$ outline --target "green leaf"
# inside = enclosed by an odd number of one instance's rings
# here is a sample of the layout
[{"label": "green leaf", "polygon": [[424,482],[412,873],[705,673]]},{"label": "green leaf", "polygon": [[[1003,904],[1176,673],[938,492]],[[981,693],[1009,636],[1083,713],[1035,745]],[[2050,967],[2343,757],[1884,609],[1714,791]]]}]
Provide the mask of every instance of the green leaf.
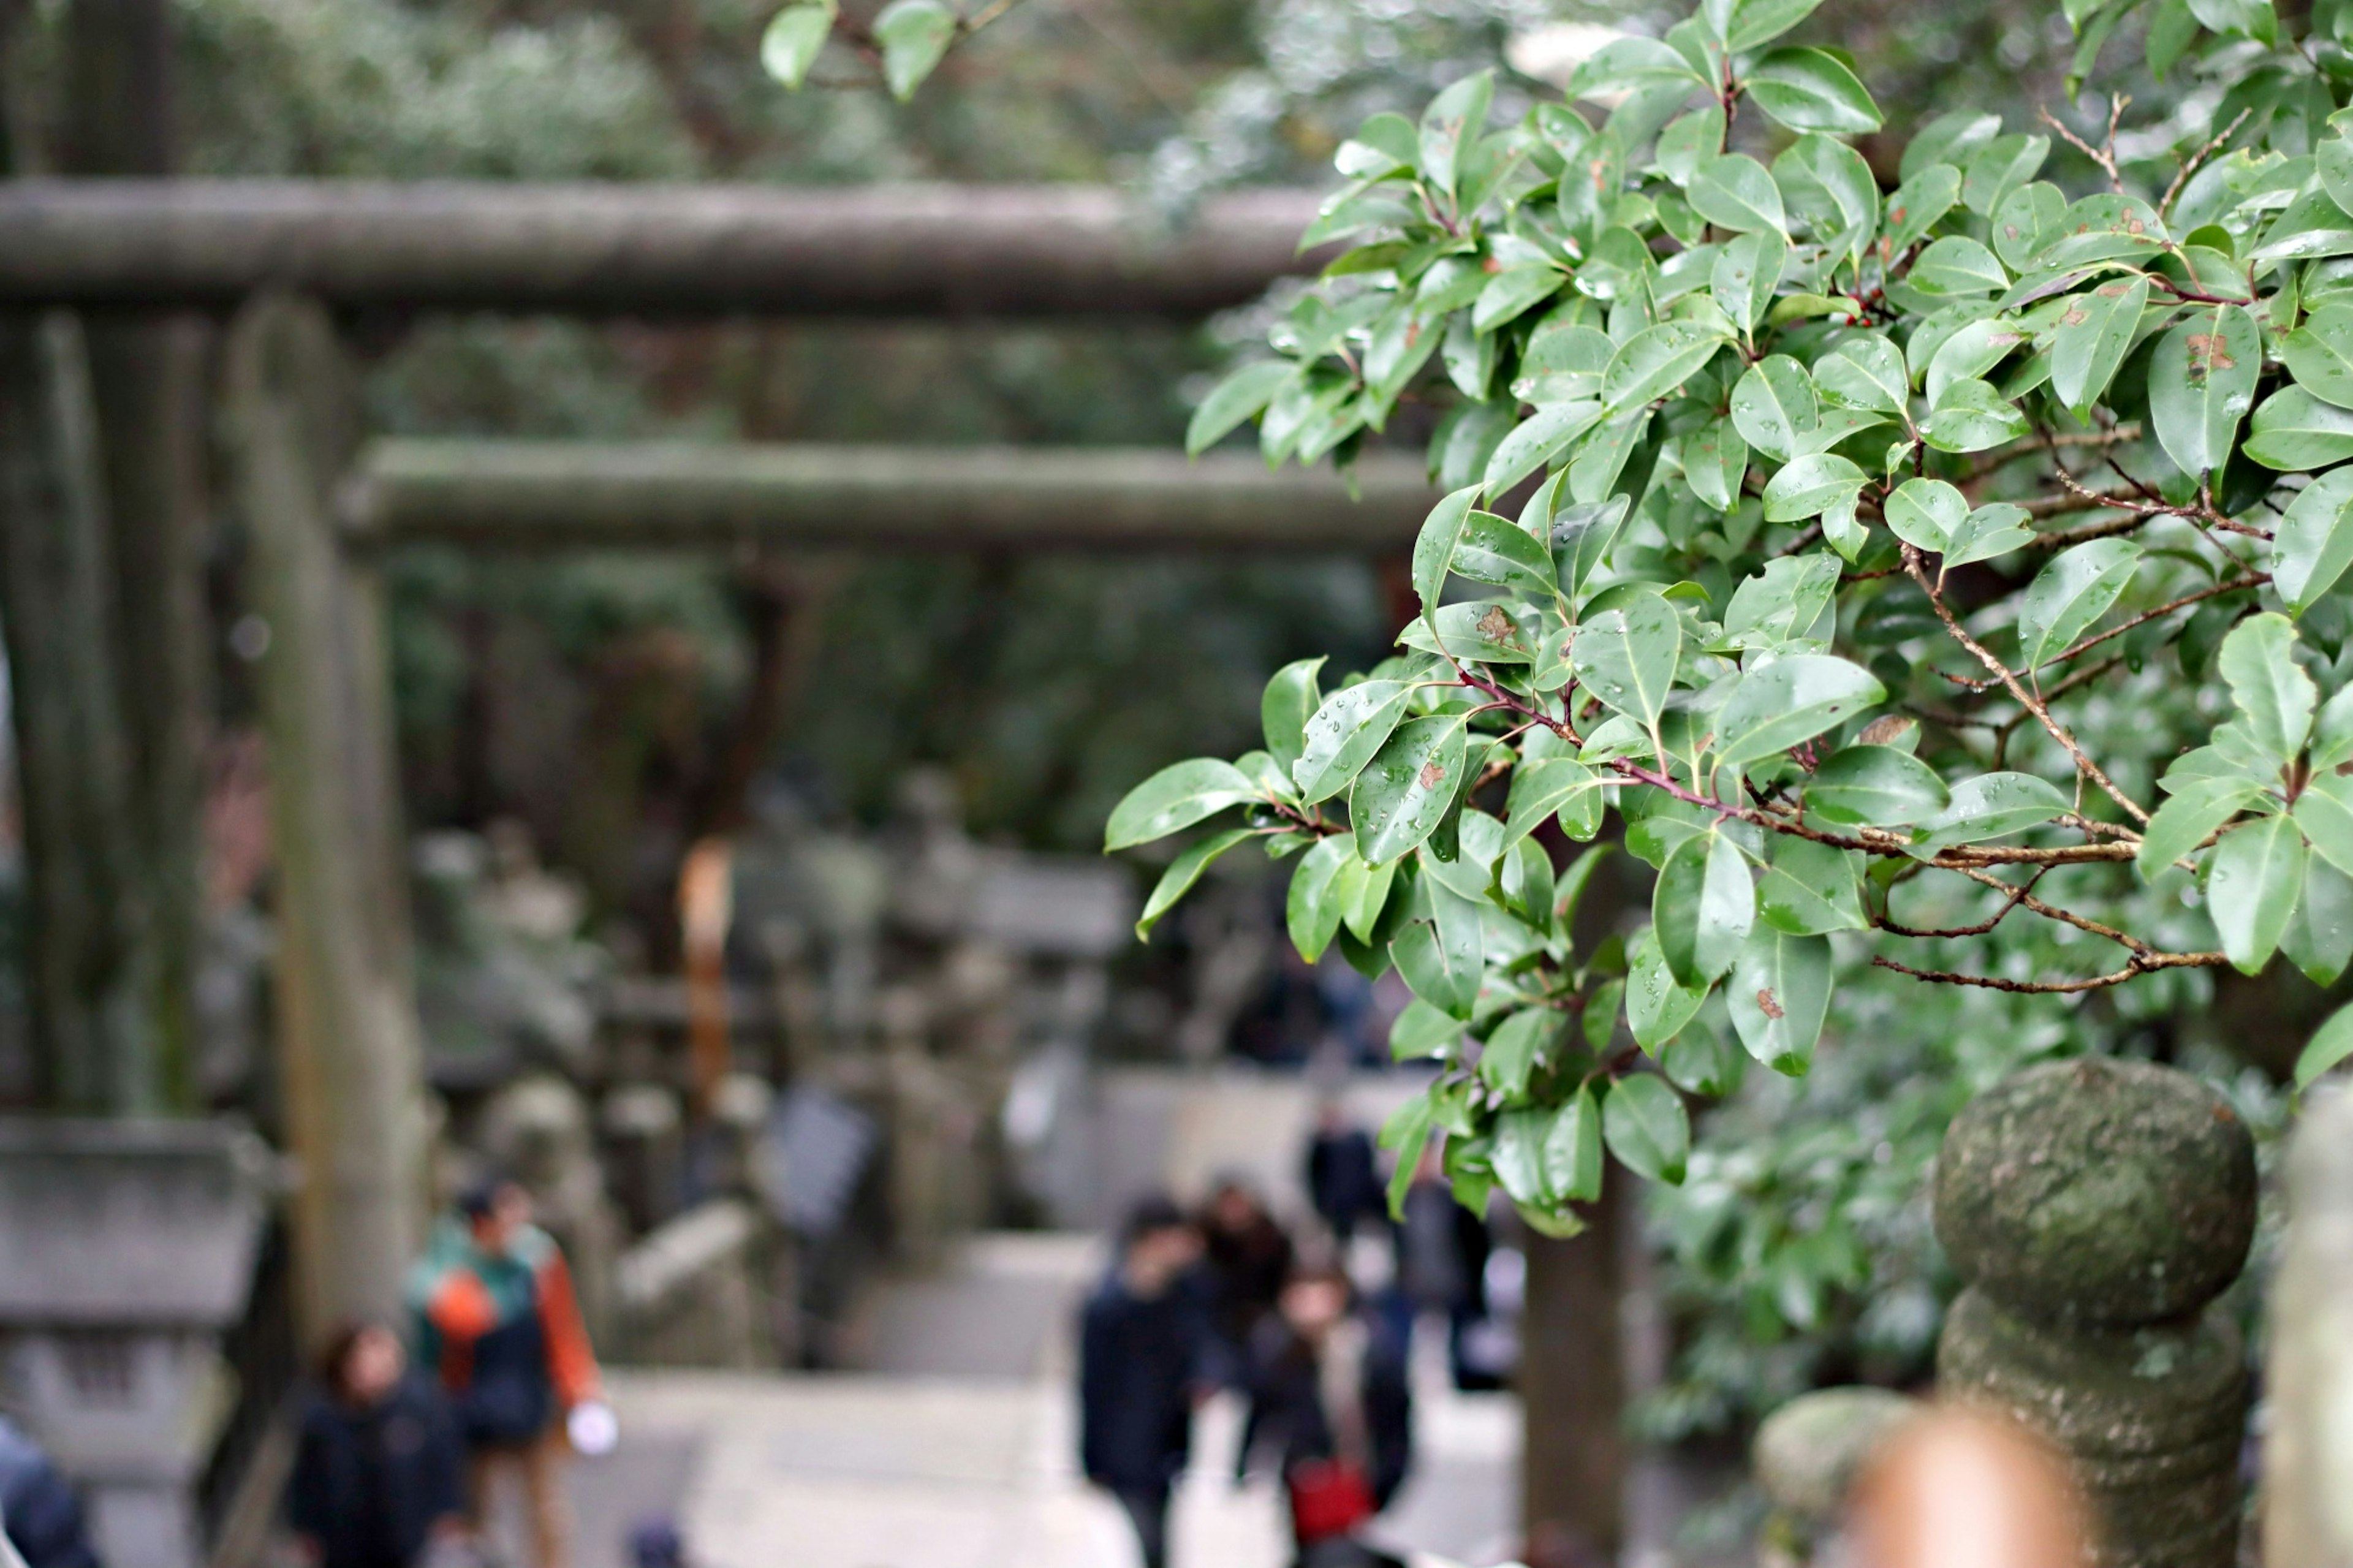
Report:
[{"label": "green leaf", "polygon": [[2013,190],[2001,203],[1991,220],[1993,247],[2000,259],[2014,272],[2025,271],[2050,238],[2059,235],[2067,206],[2063,194],[2051,183],[2036,181]]},{"label": "green leaf", "polygon": [[1728,53],[1746,53],[1758,47],[1788,30],[1812,13],[1821,0],[1733,0],[1725,6],[1729,23],[1715,34]]},{"label": "green leaf", "polygon": [[1525,618],[1514,616],[1507,607],[1486,601],[1443,605],[1429,621],[1412,622],[1398,638],[1406,647],[1481,662],[1526,665],[1533,662],[1539,640]]},{"label": "green leaf", "polygon": [[2123,538],[2107,538],[2075,546],[2053,557],[2030,584],[2021,600],[2017,622],[2021,658],[2030,671],[2073,644],[2111,607],[2128,584],[2144,553],[2140,545]]},{"label": "green leaf", "polygon": [[1326,658],[1320,656],[1286,665],[1269,680],[1261,697],[1261,724],[1267,749],[1285,775],[1289,777],[1303,752],[1305,724],[1321,705],[1316,676]]},{"label": "green leaf", "polygon": [[1726,999],[1736,1031],[1751,1056],[1787,1076],[1799,1076],[1807,1069],[1824,1021],[1832,987],[1831,952],[1827,937],[1791,936],[1763,925],[1753,931],[1725,984]]},{"label": "green leaf", "polygon": [[1240,842],[1260,835],[1252,829],[1238,828],[1220,832],[1190,846],[1172,861],[1155,885],[1134,928],[1138,941],[1145,940],[1160,918],[1189,890],[1210,863]]},{"label": "green leaf", "polygon": [[2237,424],[2252,405],[2261,358],[2259,334],[2252,318],[2239,306],[2224,306],[2194,314],[2165,333],[2158,342],[2147,374],[2151,416],[2158,439],[2178,468],[2194,476],[2220,469],[2230,454]]},{"label": "green leaf", "polygon": [[1659,945],[1654,932],[1645,932],[1638,939],[1630,953],[1624,1001],[1629,1026],[1639,1046],[1652,1054],[1681,1033],[1705,1000],[1708,986],[1685,987],[1677,982]]},{"label": "green leaf", "polygon": [[1709,222],[1738,233],[1766,230],[1786,235],[1786,216],[1778,189],[1764,164],[1744,154],[1730,153],[1710,159],[1696,169],[1687,192],[1693,208]]},{"label": "green leaf", "polygon": [[1371,943],[1384,917],[1396,881],[1397,861],[1372,868],[1353,853],[1342,864],[1336,880],[1343,926],[1360,943]]},{"label": "green leaf", "polygon": [[1883,507],[1883,521],[1898,538],[1924,551],[1942,554],[1967,521],[1969,504],[1960,491],[1947,481],[1915,478],[1905,481],[1888,497]]},{"label": "green leaf", "polygon": [[1391,1219],[1402,1221],[1405,1198],[1418,1176],[1421,1160],[1435,1124],[1435,1107],[1430,1093],[1413,1093],[1399,1103],[1384,1122],[1377,1139],[1381,1147],[1394,1152],[1395,1164],[1388,1184],[1388,1202]]},{"label": "green leaf", "polygon": [[1961,171],[1948,164],[1936,162],[1905,177],[1896,192],[1887,199],[1885,237],[1890,251],[1899,256],[1922,237],[1955,205],[1961,195],[1963,181]]},{"label": "green leaf", "polygon": [[2274,470],[2295,471],[2317,468],[2353,457],[2353,412],[2324,402],[2299,385],[2289,385],[2273,395],[2255,409],[2248,439],[2242,448],[2248,458]]},{"label": "green leaf", "polygon": [[1625,1167],[1645,1179],[1680,1184],[1685,1173],[1692,1135],[1688,1116],[1680,1096],[1660,1078],[1647,1074],[1633,1074],[1616,1081],[1603,1101],[1603,1132],[1609,1149]]},{"label": "green leaf", "polygon": [[1549,261],[1525,262],[1505,268],[1489,279],[1475,301],[1471,322],[1474,332],[1484,334],[1517,318],[1538,303],[1552,297],[1568,281],[1567,275]]},{"label": "green leaf", "polygon": [[765,71],[789,89],[799,89],[832,30],[837,10],[835,0],[820,0],[817,3],[789,5],[776,13],[763,32],[759,58]]},{"label": "green leaf", "polygon": [[2315,310],[2299,328],[2286,334],[2280,342],[2280,355],[2296,384],[2316,396],[2338,407],[2353,409],[2353,306],[2334,303]]},{"label": "green leaf", "polygon": [[2263,793],[2261,784],[2252,779],[2202,779],[2176,790],[2153,814],[2136,856],[2136,865],[2144,879],[2151,880],[2189,853]]},{"label": "green leaf", "polygon": [[1572,757],[1554,756],[1522,763],[1514,769],[1506,803],[1504,847],[1509,848],[1541,826],[1546,819],[1600,790],[1604,784],[1586,764]]},{"label": "green leaf", "polygon": [[1717,305],[1741,328],[1750,331],[1762,321],[1785,268],[1788,248],[1787,242],[1769,231],[1739,236],[1723,247],[1713,265],[1709,289]]},{"label": "green leaf", "polygon": [[2029,334],[2016,322],[1991,316],[1968,323],[1952,332],[1929,358],[1923,386],[1932,408],[1942,402],[1947,390],[1959,381],[1978,379],[2029,340]]},{"label": "green leaf", "polygon": [[1944,556],[1945,569],[1999,557],[2032,543],[2036,535],[2027,525],[2031,516],[2024,508],[2011,503],[1995,502],[1974,509],[1964,521]]},{"label": "green leaf", "polygon": [[1606,611],[1581,625],[1572,645],[1572,658],[1579,679],[1589,691],[1616,711],[1626,713],[1647,728],[1655,723],[1672,689],[1682,656],[1683,626],[1677,613],[1664,599],[1654,595],[1635,595],[1620,607]]},{"label": "green leaf", "polygon": [[1983,842],[2047,822],[2073,809],[2070,798],[2044,779],[2019,772],[2000,772],[1970,776],[1951,786],[1947,808],[1915,829],[1919,847],[1925,849],[1946,844]]},{"label": "green leaf", "polygon": [[1571,100],[1659,88],[1669,90],[1680,85],[1686,90],[1703,85],[1688,61],[1669,45],[1656,39],[1625,35],[1611,41],[1581,62],[1569,82],[1566,95]]},{"label": "green leaf", "polygon": [[2011,279],[1993,252],[1978,241],[1959,236],[1948,236],[1932,242],[1915,261],[1909,276],[1911,283],[1924,291],[1937,294],[1982,294],[2006,289]]},{"label": "green leaf", "polygon": [[2189,9],[2199,21],[2218,34],[2254,38],[2269,46],[2276,37],[2276,22],[2270,0],[2188,0]]},{"label": "green leaf", "polygon": [[2168,237],[2163,221],[2148,204],[2132,196],[2103,193],[2073,203],[2055,229],[2055,235],[2033,258],[2037,269],[2061,269],[2109,260],[2152,256],[2163,248]]},{"label": "green leaf", "polygon": [[1392,1060],[1401,1061],[1446,1058],[1466,1031],[1463,1022],[1417,997],[1408,1003],[1393,1022],[1387,1038]]},{"label": "green leaf", "polygon": [[1822,399],[1849,407],[1901,415],[1907,407],[1910,380],[1901,353],[1884,337],[1873,331],[1843,337],[1813,368],[1812,380]]},{"label": "green leaf", "polygon": [[1749,449],[1746,442],[1728,418],[1717,418],[1683,438],[1681,450],[1686,479],[1695,496],[1718,511],[1731,511],[1738,502],[1748,465]]},{"label": "green leaf", "polygon": [[1661,952],[1679,984],[1703,987],[1730,968],[1747,935],[1755,916],[1755,890],[1746,860],[1727,836],[1713,831],[1692,837],[1677,847],[1660,873],[1653,889],[1652,927]]},{"label": "green leaf", "polygon": [[2299,616],[2330,590],[2353,561],[2353,468],[2337,468],[2317,477],[2295,497],[2278,525],[2272,546],[2274,585],[2293,616]]},{"label": "green leaf", "polygon": [[1465,762],[1464,718],[1458,714],[1417,718],[1399,725],[1359,774],[1351,791],[1349,807],[1358,856],[1373,866],[1394,860],[1428,838],[1454,801]]},{"label": "green leaf", "polygon": [[1431,878],[1423,877],[1414,889],[1423,910],[1399,928],[1389,947],[1392,962],[1414,994],[1456,1017],[1468,1020],[1473,1013],[1483,969],[1483,944],[1479,905]]},{"label": "green leaf", "polygon": [[1831,453],[1816,453],[1800,457],[1778,472],[1763,491],[1764,519],[1769,522],[1787,522],[1813,517],[1835,506],[1852,505],[1866,480],[1863,471],[1849,459]]},{"label": "green leaf", "polygon": [[1736,1092],[1743,1079],[1747,1058],[1713,1026],[1704,1021],[1677,1034],[1660,1052],[1661,1068],[1671,1081],[1691,1092],[1717,1098]]},{"label": "green leaf", "polygon": [[2295,823],[2284,814],[2260,817],[2226,834],[2214,849],[2207,886],[2208,909],[2232,964],[2247,974],[2258,973],[2275,952],[2302,892],[2307,850]]},{"label": "green leaf", "polygon": [[1440,607],[1443,587],[1482,487],[1473,484],[1449,493],[1431,509],[1419,531],[1413,552],[1411,569],[1413,584],[1426,620]]},{"label": "green leaf", "polygon": [[1520,526],[1494,513],[1474,510],[1468,516],[1451,563],[1455,574],[1475,582],[1515,589],[1542,600],[1550,600],[1556,593],[1554,561],[1546,546]]},{"label": "green leaf", "polygon": [[1883,684],[1861,667],[1835,656],[1796,654],[1756,666],[1744,674],[1717,717],[1717,754],[1721,766],[1741,767],[1798,745],[1885,699]]},{"label": "green leaf", "polygon": [[1757,883],[1757,897],[1763,920],[1777,930],[1790,935],[1818,935],[1835,931],[1866,929],[1854,857],[1848,851],[1801,838],[1783,837],[1776,843],[1772,862]]},{"label": "green leaf", "polygon": [[890,91],[902,101],[906,101],[940,62],[955,36],[959,24],[955,14],[939,0],[895,0],[875,17],[871,32],[881,48],[883,71]]},{"label": "green leaf", "polygon": [[1724,635],[1719,647],[1778,649],[1784,644],[1810,637],[1825,621],[1840,574],[1839,562],[1822,553],[1773,558],[1736,590],[1724,616]]},{"label": "green leaf", "polygon": [[2353,1005],[2337,1010],[2316,1031],[2298,1058],[2295,1070],[2295,1084],[2299,1092],[2309,1089],[2333,1068],[2353,1056]]},{"label": "green leaf", "polygon": [[2071,300],[2053,333],[2052,388],[2061,402],[2083,419],[2109,386],[2131,345],[2148,297],[2149,285],[2146,277],[2105,283]]},{"label": "green leaf", "polygon": [[1187,827],[1229,806],[1262,798],[1262,793],[1240,769],[1222,760],[1201,757],[1166,766],[1130,791],[1111,814],[1105,831],[1105,851],[1110,852],[1155,839]]},{"label": "green leaf", "polygon": [[1912,753],[1886,745],[1852,745],[1830,755],[1805,784],[1804,801],[1810,812],[1837,826],[1898,826],[1931,819],[1949,807],[1950,796],[1939,775]]},{"label": "green leaf", "polygon": [[1300,859],[1287,891],[1285,910],[1287,932],[1302,958],[1311,964],[1318,960],[1338,931],[1343,913],[1342,869],[1355,858],[1352,839],[1345,834],[1320,838]]},{"label": "green leaf", "polygon": [[1997,138],[1968,161],[1961,190],[1963,203],[1971,211],[1989,217],[2009,193],[2032,180],[2049,153],[2049,138],[2038,135],[2009,135]]},{"label": "green leaf", "polygon": [[1599,1197],[1603,1179],[1602,1162],[1603,1149],[1599,1109],[1589,1087],[1580,1087],[1576,1096],[1555,1113],[1543,1145],[1545,1169],[1550,1194],[1557,1200],[1586,1202]]},{"label": "green leaf", "polygon": [[1422,174],[1436,189],[1454,196],[1473,149],[1483,131],[1493,94],[1493,71],[1482,71],[1456,81],[1433,99],[1422,115],[1419,130],[1419,160]]},{"label": "green leaf", "polygon": [[1786,46],[1768,52],[1752,68],[1744,84],[1751,99],[1769,116],[1793,131],[1868,134],[1880,129],[1883,121],[1867,91],[1843,62],[1823,49]]},{"label": "green leaf", "polygon": [[1878,229],[1881,207],[1879,188],[1867,162],[1852,147],[1827,135],[1811,132],[1798,139],[1774,161],[1773,172],[1788,209],[1806,215],[1820,237],[1836,246],[1841,235],[1849,237],[1842,248],[1852,254],[1867,246]]},{"label": "green leaf", "polygon": [[1788,462],[1806,447],[1820,422],[1819,405],[1812,380],[1803,366],[1792,357],[1775,353],[1749,367],[1734,387],[1728,409],[1736,426],[1752,447],[1780,462]]},{"label": "green leaf", "polygon": [[2022,414],[1990,385],[1979,380],[1961,380],[1948,386],[1920,429],[1927,445],[1936,450],[1954,453],[1976,452],[2024,437],[2031,428]]},{"label": "green leaf", "polygon": [[2293,818],[2315,851],[2338,869],[2353,876],[2353,781],[2329,772],[2314,776],[2293,807]]},{"label": "green leaf", "polygon": [[1939,163],[1954,165],[1957,172],[2000,134],[2002,121],[1999,114],[1960,110],[1941,114],[1919,128],[1905,147],[1900,160],[1898,179],[1908,181],[1926,169]]},{"label": "green leaf", "polygon": [[1312,805],[1345,791],[1388,738],[1403,718],[1412,689],[1396,680],[1370,680],[1340,689],[1324,699],[1308,721],[1303,733],[1302,755],[1291,771],[1304,801]]},{"label": "green leaf", "polygon": [[1544,1049],[1560,1031],[1560,1016],[1544,1006],[1517,1011],[1498,1025],[1486,1041],[1478,1064],[1479,1075],[1492,1089],[1512,1100],[1523,1097]]},{"label": "green leaf", "polygon": [[1187,429],[1186,444],[1188,455],[1198,455],[1249,419],[1261,414],[1285,383],[1297,374],[1299,366],[1287,360],[1259,361],[1243,366],[1223,378],[1197,406]]},{"label": "green leaf", "polygon": [[1495,447],[1481,481],[1485,490],[1499,495],[1547,464],[1574,441],[1599,423],[1606,410],[1599,399],[1546,405],[1511,430]]},{"label": "green leaf", "polygon": [[2291,653],[2297,637],[2292,623],[2284,616],[2265,612],[2242,620],[2223,638],[2216,666],[2231,689],[2233,701],[2245,717],[2247,731],[2272,758],[2284,765],[2303,752],[2319,695],[2311,678],[2296,664]]},{"label": "green leaf", "polygon": [[1721,332],[1699,322],[1673,321],[1651,327],[1635,335],[1616,352],[1603,377],[1603,405],[1612,412],[1652,402],[1680,387],[1710,361],[1727,340]]},{"label": "green leaf", "polygon": [[2353,959],[2353,881],[2322,858],[2307,859],[2304,896],[2281,939],[2281,950],[2316,985],[2332,985]]},{"label": "green leaf", "polygon": [[1715,155],[1722,146],[1725,122],[1723,109],[1712,104],[1682,115],[1666,127],[1658,139],[1656,159],[1661,171],[1678,186],[1687,185],[1701,161]]}]

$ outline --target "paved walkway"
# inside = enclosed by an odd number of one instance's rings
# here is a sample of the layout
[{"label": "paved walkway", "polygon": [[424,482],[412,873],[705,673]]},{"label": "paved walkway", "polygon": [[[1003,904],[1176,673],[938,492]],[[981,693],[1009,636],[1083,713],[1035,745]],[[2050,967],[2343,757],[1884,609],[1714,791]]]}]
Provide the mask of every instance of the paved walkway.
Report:
[{"label": "paved walkway", "polygon": [[[636,1512],[655,1511],[669,1489],[702,1568],[1126,1568],[1135,1558],[1120,1515],[1075,1475],[1067,1328],[1078,1297],[1098,1268],[1097,1244],[1082,1237],[980,1237],[950,1279],[890,1293],[876,1314],[876,1374],[616,1373],[612,1384],[628,1438],[613,1458],[579,1466],[584,1568],[597,1568]],[[1388,1543],[1482,1563],[1497,1561],[1508,1534],[1518,1412],[1508,1396],[1456,1394],[1433,1358],[1417,1368],[1421,1467],[1387,1521]],[[1282,1568],[1288,1559],[1278,1496],[1264,1481],[1236,1488],[1229,1479],[1240,1410],[1224,1396],[1204,1410],[1197,1435],[1198,1468],[1180,1487],[1174,1521],[1176,1568]]]}]

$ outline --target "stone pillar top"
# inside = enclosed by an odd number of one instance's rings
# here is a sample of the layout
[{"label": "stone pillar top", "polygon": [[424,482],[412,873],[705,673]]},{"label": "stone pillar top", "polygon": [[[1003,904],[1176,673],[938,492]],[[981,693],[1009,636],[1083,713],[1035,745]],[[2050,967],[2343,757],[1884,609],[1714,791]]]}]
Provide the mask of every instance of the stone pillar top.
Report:
[{"label": "stone pillar top", "polygon": [[2012,1315],[2047,1323],[2116,1329],[2193,1315],[2234,1280],[2245,1261],[2256,1218],[2256,1171],[2252,1135],[2226,1100],[2201,1082],[2171,1069],[2116,1058],[2087,1058],[2029,1068],[1979,1096],[1953,1121],[1939,1158],[1935,1192],[1936,1233],[1961,1275]]}]

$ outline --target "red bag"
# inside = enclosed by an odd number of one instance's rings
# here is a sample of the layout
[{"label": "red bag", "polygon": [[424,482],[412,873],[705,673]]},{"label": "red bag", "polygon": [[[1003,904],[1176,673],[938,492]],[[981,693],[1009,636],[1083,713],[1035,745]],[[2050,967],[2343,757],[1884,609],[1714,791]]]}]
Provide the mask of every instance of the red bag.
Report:
[{"label": "red bag", "polygon": [[1286,1478],[1296,1540],[1302,1546],[1349,1535],[1376,1514],[1377,1510],[1368,1479],[1360,1467],[1341,1459],[1303,1460],[1291,1468]]}]

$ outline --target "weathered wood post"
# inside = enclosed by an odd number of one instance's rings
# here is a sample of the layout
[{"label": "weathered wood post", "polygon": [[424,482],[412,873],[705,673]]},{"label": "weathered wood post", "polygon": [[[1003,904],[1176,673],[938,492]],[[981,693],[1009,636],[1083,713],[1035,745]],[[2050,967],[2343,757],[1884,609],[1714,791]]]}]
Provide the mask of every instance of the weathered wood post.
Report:
[{"label": "weathered wood post", "polygon": [[155,1110],[146,901],[127,824],[132,764],[115,667],[113,574],[96,420],[79,321],[62,311],[0,319],[0,623],[6,636],[28,880],[27,953],[40,1100],[54,1110],[115,1115]]},{"label": "weathered wood post", "polygon": [[344,552],[337,536],[336,499],[360,433],[353,385],[325,311],[311,301],[264,296],[239,313],[228,338],[226,379],[234,495],[247,531],[250,599],[270,634],[258,675],[270,770],[279,940],[276,977],[280,1070],[290,1142],[303,1173],[295,1207],[299,1293],[308,1334],[351,1316],[389,1318],[399,1307],[403,1272],[422,1236],[427,1131],[419,1027],[415,1006],[379,586],[372,567]]},{"label": "weathered wood post", "polygon": [[2026,1069],[1979,1097],[1952,1124],[1940,1156],[1935,1195],[1936,1233],[1968,1287],[1953,1305],[1938,1350],[1939,1387],[1946,1396],[1987,1403],[2040,1432],[2069,1458],[2095,1522],[2094,1561],[2104,1568],[2227,1568],[2235,1562],[2240,1531],[2239,1460],[2249,1394],[2240,1333],[2225,1315],[2207,1310],[2242,1268],[2254,1226],[2257,1179],[2251,1135],[2226,1100],[2187,1074],[2147,1064],[2091,1058]]},{"label": "weathered wood post", "polygon": [[2341,1568],[2353,1562],[2353,1090],[2339,1088],[2306,1110],[2291,1146],[2286,1172],[2288,1226],[2270,1301],[2263,1516],[2263,1560],[2268,1568]]}]

